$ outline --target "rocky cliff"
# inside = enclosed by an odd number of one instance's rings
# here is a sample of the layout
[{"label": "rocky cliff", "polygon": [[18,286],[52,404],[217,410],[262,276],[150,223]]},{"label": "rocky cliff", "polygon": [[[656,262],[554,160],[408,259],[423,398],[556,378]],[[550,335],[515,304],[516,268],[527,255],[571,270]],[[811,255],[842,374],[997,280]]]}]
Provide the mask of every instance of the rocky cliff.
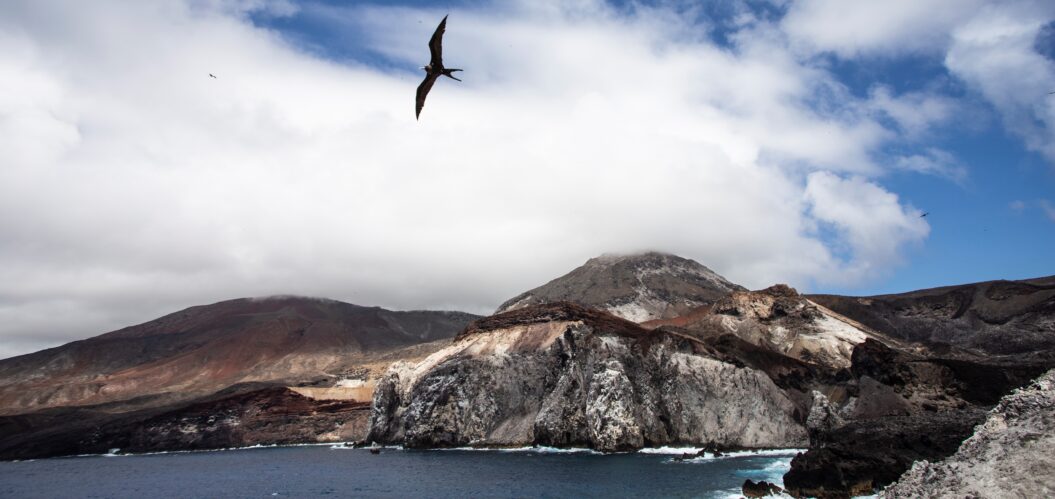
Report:
[{"label": "rocky cliff", "polygon": [[416,364],[395,363],[377,385],[368,440],[422,447],[551,445],[588,447],[606,451],[628,450],[647,446],[714,443],[738,447],[792,447],[806,443],[803,415],[765,373],[718,360],[700,340],[668,331],[651,331],[606,313],[566,302],[517,309],[475,322],[449,346]]},{"label": "rocky cliff", "polygon": [[1055,371],[1049,371],[1030,385],[1007,396],[989,414],[987,418],[959,448],[955,454],[940,462],[919,461],[893,485],[882,491],[880,497],[892,499],[924,497],[939,498],[988,497],[1055,497]]},{"label": "rocky cliff", "polygon": [[686,313],[702,305],[709,304],[735,291],[744,289],[695,261],[665,253],[649,252],[635,255],[607,255],[594,258],[567,274],[515,297],[502,304],[495,313],[500,313],[537,304],[568,301],[605,310],[619,317],[636,322],[675,317]]}]

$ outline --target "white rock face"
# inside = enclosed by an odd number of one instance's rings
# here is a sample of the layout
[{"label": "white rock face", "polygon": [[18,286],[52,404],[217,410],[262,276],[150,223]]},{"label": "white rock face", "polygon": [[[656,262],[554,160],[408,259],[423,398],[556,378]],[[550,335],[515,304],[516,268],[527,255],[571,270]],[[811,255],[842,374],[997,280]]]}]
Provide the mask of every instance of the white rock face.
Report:
[{"label": "white rock face", "polygon": [[717,302],[712,309],[712,314],[702,316],[689,326],[706,331],[711,334],[732,333],[749,342],[803,361],[837,369],[850,367],[853,348],[872,336],[866,327],[817,304],[800,295],[793,289],[783,285],[777,285],[761,291],[737,291]]},{"label": "white rock face", "polygon": [[585,320],[558,320],[471,333],[416,365],[401,363],[392,366],[376,387],[369,440],[418,447],[547,445],[559,447],[584,446],[606,451],[629,450],[645,446],[718,444],[747,447],[799,447],[807,442],[806,431],[791,401],[765,374],[694,353],[694,340],[640,330],[633,334],[605,330],[604,325]]},{"label": "white rock face", "polygon": [[1003,398],[998,406],[991,411],[985,423],[977,427],[974,435],[963,443],[956,454],[938,463],[919,461],[894,484],[881,492],[880,497],[887,498],[976,498],[1028,498],[1055,497],[1055,369],[1040,377],[1029,386],[1018,390]]}]

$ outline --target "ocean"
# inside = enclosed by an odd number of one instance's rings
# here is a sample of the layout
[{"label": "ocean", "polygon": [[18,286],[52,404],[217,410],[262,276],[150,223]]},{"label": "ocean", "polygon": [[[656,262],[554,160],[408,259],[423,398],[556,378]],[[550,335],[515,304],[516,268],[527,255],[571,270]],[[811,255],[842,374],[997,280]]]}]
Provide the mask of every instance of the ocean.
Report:
[{"label": "ocean", "polygon": [[128,498],[179,497],[183,498],[370,497],[698,497],[711,498],[738,497],[744,479],[765,480],[779,484],[797,450],[734,453],[728,456],[677,461],[673,457],[696,449],[648,449],[637,453],[601,454],[586,450],[531,448],[507,450],[406,450],[388,447],[375,456],[366,450],[330,445],[315,445],[133,455],[86,456],[0,463],[0,498]]}]

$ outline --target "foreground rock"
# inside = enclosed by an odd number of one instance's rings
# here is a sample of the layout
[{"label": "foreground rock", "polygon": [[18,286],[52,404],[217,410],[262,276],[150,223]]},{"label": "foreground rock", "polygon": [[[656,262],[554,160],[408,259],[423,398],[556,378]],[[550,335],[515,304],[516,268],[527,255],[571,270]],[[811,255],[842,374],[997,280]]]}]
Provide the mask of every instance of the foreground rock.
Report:
[{"label": "foreground rock", "polygon": [[918,460],[938,460],[952,454],[984,418],[986,408],[997,402],[1002,394],[1025,384],[1046,370],[1043,366],[1025,364],[1013,366],[982,364],[965,360],[924,357],[894,349],[870,339],[856,346],[852,354],[851,377],[830,394],[839,396],[832,399],[819,392],[814,393],[807,425],[810,431],[810,449],[793,460],[790,471],[784,477],[785,486],[791,495],[839,498],[869,493],[894,481]]},{"label": "foreground rock", "polygon": [[805,417],[765,373],[718,360],[702,341],[671,332],[650,331],[609,314],[570,303],[558,303],[521,309],[476,321],[449,346],[417,364],[395,363],[377,385],[368,439],[411,447],[497,446],[539,445],[588,447],[605,451],[619,451],[659,445],[715,443],[726,447],[794,447],[806,443]]},{"label": "foreground rock", "polygon": [[881,497],[893,499],[923,497],[946,498],[979,497],[1055,497],[1055,371],[1050,371],[1029,386],[1005,397],[954,455],[940,462],[919,461],[896,483],[882,492]]}]

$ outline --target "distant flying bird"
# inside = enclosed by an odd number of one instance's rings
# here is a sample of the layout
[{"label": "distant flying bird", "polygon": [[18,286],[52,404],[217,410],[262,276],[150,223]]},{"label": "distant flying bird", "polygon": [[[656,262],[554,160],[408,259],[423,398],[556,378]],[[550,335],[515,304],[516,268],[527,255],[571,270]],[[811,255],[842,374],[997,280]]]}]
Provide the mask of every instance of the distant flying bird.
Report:
[{"label": "distant flying bird", "polygon": [[928,216],[929,214],[929,212],[925,212],[921,214],[919,218],[924,218]]},{"label": "distant flying bird", "polygon": [[209,76],[212,78],[216,79],[217,77],[214,75],[210,73]]},{"label": "distant flying bird", "polygon": [[421,68],[426,72],[426,76],[417,89],[416,98],[416,119],[420,117],[420,113],[423,108],[426,97],[438,77],[444,75],[456,80],[457,81],[462,81],[451,74],[462,69],[448,69],[443,66],[442,57],[442,38],[445,31],[446,15],[441,21],[429,42],[429,47],[431,54],[431,59],[430,64]]}]

